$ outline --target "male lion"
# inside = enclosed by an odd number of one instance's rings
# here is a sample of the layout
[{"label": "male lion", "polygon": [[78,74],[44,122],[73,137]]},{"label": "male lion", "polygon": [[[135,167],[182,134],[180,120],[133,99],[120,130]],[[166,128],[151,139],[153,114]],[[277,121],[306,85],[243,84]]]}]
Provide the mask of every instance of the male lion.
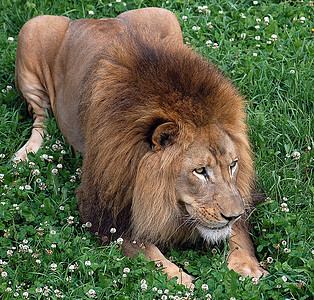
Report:
[{"label": "male lion", "polygon": [[266,272],[259,266],[243,215],[246,207],[253,205],[250,197],[253,173],[251,153],[246,130],[243,100],[233,85],[214,67],[183,44],[181,29],[174,14],[164,9],[146,8],[126,12],[113,19],[89,19],[72,21],[66,17],[50,16],[39,16],[27,22],[19,33],[16,61],[16,86],[20,94],[26,101],[34,119],[32,134],[28,142],[15,154],[22,159],[27,159],[27,152],[38,150],[42,142],[47,108],[51,108],[62,133],[75,150],[82,152],[84,158],[82,184],[78,191],[79,206],[82,222],[92,222],[91,231],[106,239],[113,227],[117,229],[116,235],[124,238],[124,253],[132,257],[141,249],[148,259],[161,263],[169,277],[178,277],[178,282],[190,286],[193,279],[164,257],[156,246],[172,243],[193,242],[201,237],[210,243],[230,238],[229,268],[245,275],[259,277]]}]

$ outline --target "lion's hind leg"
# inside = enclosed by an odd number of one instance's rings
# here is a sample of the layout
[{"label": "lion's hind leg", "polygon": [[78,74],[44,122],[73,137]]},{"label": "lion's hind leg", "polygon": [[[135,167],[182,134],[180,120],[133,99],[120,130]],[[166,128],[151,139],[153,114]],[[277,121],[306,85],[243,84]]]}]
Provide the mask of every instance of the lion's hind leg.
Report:
[{"label": "lion's hind leg", "polygon": [[56,56],[64,35],[68,27],[69,20],[68,18],[52,16],[39,16],[27,22],[22,28],[19,34],[16,54],[15,77],[16,87],[21,97],[26,101],[29,111],[33,116],[33,127],[31,137],[27,142],[15,155],[23,160],[27,159],[27,153],[32,152],[37,152],[43,141],[43,135],[45,131],[43,125],[46,118],[46,110],[49,109],[54,100],[55,89],[52,72]]},{"label": "lion's hind leg", "polygon": [[27,154],[31,152],[36,153],[39,149],[42,144],[45,131],[44,124],[45,119],[46,121],[46,112],[50,107],[49,99],[47,94],[43,91],[39,79],[37,83],[35,79],[35,81],[29,81],[26,79],[22,79],[18,88],[21,95],[26,100],[29,112],[33,115],[33,126],[31,136],[24,146],[15,153],[15,156],[23,160],[27,160]]}]

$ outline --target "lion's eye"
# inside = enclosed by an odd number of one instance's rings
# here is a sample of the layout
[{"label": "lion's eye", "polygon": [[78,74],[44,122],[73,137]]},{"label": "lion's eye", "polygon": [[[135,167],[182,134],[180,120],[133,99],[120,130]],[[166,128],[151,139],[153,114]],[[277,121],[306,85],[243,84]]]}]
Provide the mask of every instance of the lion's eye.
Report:
[{"label": "lion's eye", "polygon": [[199,174],[207,173],[206,172],[206,171],[204,167],[199,167],[201,168],[196,168],[194,171]]},{"label": "lion's eye", "polygon": [[233,175],[233,174],[236,169],[238,161],[238,159],[235,159],[233,163],[229,166],[231,175]]},{"label": "lion's eye", "polygon": [[197,168],[193,170],[193,174],[200,179],[205,180],[203,179],[208,179],[209,176],[208,175],[205,167],[200,167],[198,168]]}]

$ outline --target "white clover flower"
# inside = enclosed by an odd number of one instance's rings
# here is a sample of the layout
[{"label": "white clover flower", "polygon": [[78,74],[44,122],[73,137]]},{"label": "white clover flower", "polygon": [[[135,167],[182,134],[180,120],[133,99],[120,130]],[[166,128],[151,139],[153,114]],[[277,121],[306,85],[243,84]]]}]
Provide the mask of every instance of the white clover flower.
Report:
[{"label": "white clover flower", "polygon": [[207,25],[209,28],[213,28],[212,23],[210,22],[208,22]]},{"label": "white clover flower", "polygon": [[245,19],[247,17],[242,13],[240,13],[240,17]]},{"label": "white clover flower", "polygon": [[[157,290],[157,287],[153,287],[152,290],[154,292],[158,291]],[[313,249],[313,251],[314,251],[314,250]],[[313,252],[313,254],[314,254],[314,253]]]},{"label": "white clover flower", "polygon": [[51,248],[56,248],[57,246],[57,245],[53,243],[52,245],[51,243]]},{"label": "white clover flower", "polygon": [[15,41],[14,40],[14,38],[12,37],[8,37],[8,41],[11,42]]},{"label": "white clover flower", "polygon": [[193,25],[192,30],[196,31],[200,30],[200,27],[198,26],[194,26]]},{"label": "white clover flower", "polygon": [[285,276],[283,276],[281,277],[284,282],[288,281],[287,280],[287,277]]},{"label": "white clover flower", "polygon": [[212,299],[212,295],[210,294],[206,294],[205,297],[207,300],[211,300]]},{"label": "white clover flower", "polygon": [[75,265],[70,265],[69,267],[69,271],[72,272],[74,272],[75,268]]},{"label": "white clover flower", "polygon": [[253,53],[253,56],[256,57],[257,57],[258,54],[257,53]]},{"label": "white clover flower", "polygon": [[88,14],[92,16],[93,14],[94,16],[94,11],[90,10],[89,10]]},{"label": "white clover flower", "polygon": [[51,171],[53,175],[57,175],[58,173],[58,169],[52,169],[52,171]]},{"label": "white clover flower", "polygon": [[[91,298],[95,298],[96,296],[96,291],[93,289],[91,289],[86,293],[88,297],[89,296]],[[118,1],[118,0],[115,1],[120,2],[121,0]]]},{"label": "white clover flower", "polygon": [[89,261],[85,261],[85,266],[91,266],[91,262]]},{"label": "white clover flower", "polygon": [[64,210],[64,206],[60,206],[59,208],[62,212]]},{"label": "white clover flower", "polygon": [[35,291],[37,292],[35,293],[42,293],[43,289],[41,287],[37,287]]},{"label": "white clover flower", "polygon": [[56,233],[56,231],[55,230],[51,230],[50,233],[51,235],[55,235]]},{"label": "white clover flower", "polygon": [[85,225],[88,229],[89,228],[92,226],[92,223],[90,222],[86,222]]},{"label": "white clover flower", "polygon": [[13,256],[13,250],[7,250],[7,256],[9,257]]},{"label": "white clover flower", "polygon": [[291,252],[291,249],[287,248],[284,248],[284,252],[288,254],[289,253]]},{"label": "white clover flower", "polygon": [[221,10],[218,11],[219,14],[223,14],[223,11]]},{"label": "white clover flower", "polygon": [[25,189],[27,190],[31,190],[31,186],[29,185],[25,185]]},{"label": "white clover flower", "polygon": [[258,1],[253,1],[253,4],[256,5],[258,4]]},{"label": "white clover flower", "polygon": [[8,272],[3,271],[2,273],[1,271],[1,276],[4,278],[6,278],[8,274],[6,273]]},{"label": "white clover flower", "polygon": [[[295,74],[295,70],[290,70],[290,74]],[[291,156],[288,154],[286,155],[288,158],[289,157]],[[289,155],[290,156],[288,156],[287,155]]]},{"label": "white clover flower", "polygon": [[35,163],[33,162],[29,162],[29,168],[34,168],[35,167]]},{"label": "white clover flower", "polygon": [[52,150],[55,151],[57,151],[59,147],[58,145],[54,144],[52,146]]},{"label": "white clover flower", "polygon": [[114,234],[115,232],[116,234],[116,228],[111,228],[110,231],[110,233]]},{"label": "white clover flower", "polygon": [[234,38],[230,38],[229,41],[232,42],[234,41]]},{"label": "white clover flower", "polygon": [[21,158],[17,157],[14,157],[13,161],[16,165],[17,164],[21,162]]},{"label": "white clover flower", "polygon": [[260,23],[261,21],[260,17],[259,19],[258,17],[256,20],[257,23]]},{"label": "white clover flower", "polygon": [[117,244],[122,245],[123,241],[123,237],[122,239],[121,237],[117,239]]},{"label": "white clover flower", "polygon": [[129,273],[130,271],[131,270],[127,267],[123,269],[124,274],[125,273]]},{"label": "white clover flower", "polygon": [[28,298],[29,294],[28,292],[23,292],[23,297]]},{"label": "white clover flower", "polygon": [[245,277],[241,276],[239,277],[239,281],[245,281]]},{"label": "white clover flower", "polygon": [[203,291],[207,291],[208,289],[208,285],[206,284],[202,284],[201,288]]},{"label": "white clover flower", "polygon": [[161,300],[167,300],[168,297],[166,295],[162,295],[161,298]]},{"label": "white clover flower", "polygon": [[241,33],[241,38],[244,39],[245,39],[246,35],[246,33]]},{"label": "white clover flower", "polygon": [[79,168],[77,168],[76,171],[76,175],[80,176],[82,174],[82,170]]},{"label": "white clover flower", "polygon": [[255,29],[260,29],[260,27],[261,26],[257,25],[256,24]]},{"label": "white clover flower", "polygon": [[58,270],[57,269],[57,264],[56,263],[52,263],[51,266],[50,266],[52,271]]},{"label": "white clover flower", "polygon": [[147,285],[146,283],[142,283],[141,286],[142,291],[146,291],[148,286]]},{"label": "white clover flower", "polygon": [[41,260],[40,259],[36,259],[36,261],[34,261],[38,264],[41,264]]},{"label": "white clover flower", "polygon": [[37,169],[33,170],[32,174],[35,176],[39,175],[40,173],[41,172]]},{"label": "white clover flower", "polygon": [[3,153],[1,153],[0,156],[0,158],[5,158],[5,154]]},{"label": "white clover flower", "polygon": [[306,19],[305,17],[301,17],[300,20],[301,23],[304,23]]},{"label": "white clover flower", "polygon": [[62,169],[63,167],[63,165],[62,164],[58,164],[56,167],[58,168],[56,169]]},{"label": "white clover flower", "polygon": [[206,41],[206,44],[208,47],[212,45],[212,41],[211,40],[207,40],[209,41]]},{"label": "white clover flower", "polygon": [[266,260],[267,263],[269,264],[273,263],[273,258],[272,257],[268,257]]},{"label": "white clover flower", "polygon": [[292,154],[292,156],[295,160],[299,160],[301,155],[300,152],[296,151]]},{"label": "white clover flower", "polygon": [[73,224],[74,222],[74,217],[73,216],[69,216],[67,220],[67,221],[69,224]]},{"label": "white clover flower", "polygon": [[258,284],[258,278],[254,277],[252,279],[253,284],[256,284],[254,285]]},{"label": "white clover flower", "polygon": [[122,277],[125,278],[127,277],[127,274],[125,273],[123,273]]},{"label": "white clover flower", "polygon": [[260,36],[255,36],[255,40],[259,40],[258,41],[260,40]]}]

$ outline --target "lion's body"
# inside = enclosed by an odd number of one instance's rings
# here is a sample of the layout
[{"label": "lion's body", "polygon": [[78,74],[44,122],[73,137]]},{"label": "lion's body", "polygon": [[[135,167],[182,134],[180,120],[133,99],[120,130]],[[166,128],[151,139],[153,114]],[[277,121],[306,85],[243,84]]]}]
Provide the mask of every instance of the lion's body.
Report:
[{"label": "lion's body", "polygon": [[[215,68],[183,44],[181,31],[175,15],[165,10],[153,8],[127,12],[113,19],[71,21],[62,17],[44,16],[33,19],[24,26],[19,37],[16,66],[16,81],[20,94],[25,98],[34,114],[34,126],[32,138],[17,154],[22,158],[26,158],[26,149],[36,151],[42,132],[39,126],[44,118],[44,108],[51,106],[62,133],[70,144],[84,155],[82,183],[78,192],[80,214],[83,222],[92,222],[91,230],[103,237],[110,235],[109,231],[113,226],[118,230],[117,234],[151,244],[155,243],[182,242],[195,239],[201,236],[211,242],[225,238],[230,234],[232,225],[243,212],[243,198],[245,206],[251,204],[250,192],[253,172],[250,148],[246,132],[244,107],[242,98],[230,82]],[[247,232],[243,232],[243,241],[252,257],[252,248]],[[146,254],[152,258],[159,257],[151,253]],[[186,215],[193,219],[186,220]],[[192,221],[198,225],[193,227]]]}]

